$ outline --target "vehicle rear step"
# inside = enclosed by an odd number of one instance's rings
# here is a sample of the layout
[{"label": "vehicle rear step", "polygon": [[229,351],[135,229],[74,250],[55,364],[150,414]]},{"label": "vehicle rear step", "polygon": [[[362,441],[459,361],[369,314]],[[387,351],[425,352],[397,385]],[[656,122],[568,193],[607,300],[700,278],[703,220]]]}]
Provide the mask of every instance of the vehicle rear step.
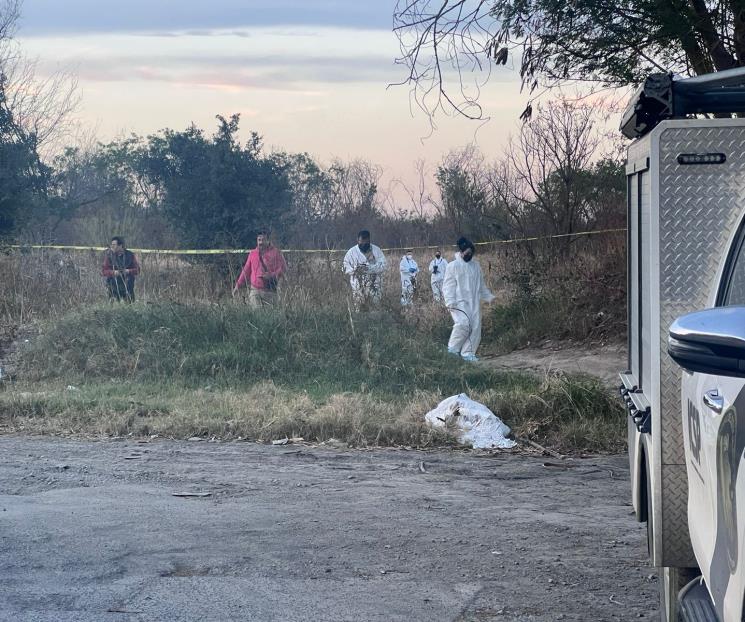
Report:
[{"label": "vehicle rear step", "polygon": [[680,592],[679,598],[680,604],[680,619],[684,622],[720,622],[708,591],[701,577],[697,577],[683,588]]}]

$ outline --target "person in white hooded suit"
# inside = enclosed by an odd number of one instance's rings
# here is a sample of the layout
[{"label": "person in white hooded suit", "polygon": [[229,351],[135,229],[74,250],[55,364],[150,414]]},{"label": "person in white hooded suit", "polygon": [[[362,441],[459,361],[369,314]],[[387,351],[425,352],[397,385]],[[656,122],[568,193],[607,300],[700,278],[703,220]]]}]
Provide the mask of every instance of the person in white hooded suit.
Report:
[{"label": "person in white hooded suit", "polygon": [[441,256],[441,252],[438,248],[436,252],[435,257],[429,264],[429,271],[431,275],[431,286],[434,302],[438,303],[442,303],[443,299],[442,287],[446,270],[448,263],[446,259]]},{"label": "person in white hooded suit", "polygon": [[401,298],[401,306],[408,306],[412,304],[415,290],[417,285],[416,281],[419,270],[417,262],[413,258],[412,251],[408,250],[400,262],[399,268],[401,279],[401,285],[402,289]]},{"label": "person in white hooded suit", "polygon": [[467,238],[460,238],[457,243],[460,252],[456,253],[454,260],[447,265],[443,285],[443,294],[446,306],[450,312],[454,322],[448,346],[448,353],[459,355],[466,361],[477,361],[476,353],[481,339],[481,302],[492,302],[495,297],[487,287],[478,261],[474,260],[475,246]]}]

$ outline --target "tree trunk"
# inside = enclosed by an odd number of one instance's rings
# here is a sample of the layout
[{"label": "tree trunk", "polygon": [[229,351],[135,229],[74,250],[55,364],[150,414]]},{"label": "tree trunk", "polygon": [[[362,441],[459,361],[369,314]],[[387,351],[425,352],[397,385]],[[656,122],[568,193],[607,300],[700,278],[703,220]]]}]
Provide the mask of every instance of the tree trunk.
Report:
[{"label": "tree trunk", "polygon": [[730,0],[729,5],[733,15],[734,25],[734,47],[739,66],[745,65],[745,0]]},{"label": "tree trunk", "polygon": [[688,0],[695,18],[695,28],[702,38],[705,43],[712,62],[716,71],[720,71],[732,68],[737,65],[735,59],[729,50],[727,50],[721,38],[714,25],[711,12],[707,8],[704,0]]},{"label": "tree trunk", "polygon": [[691,34],[681,35],[681,45],[686,55],[686,57],[695,75],[702,75],[707,73],[711,73],[714,69],[709,58],[704,53]]},{"label": "tree trunk", "polygon": [[[675,34],[686,57],[688,64],[695,75],[699,75],[714,72],[711,57],[700,44],[694,29],[694,24],[696,17],[691,9],[687,7],[688,0],[677,1],[671,0],[659,1],[657,9],[659,13],[658,17],[662,23],[676,24],[681,27],[675,29]],[[679,24],[682,18],[684,24]]]}]

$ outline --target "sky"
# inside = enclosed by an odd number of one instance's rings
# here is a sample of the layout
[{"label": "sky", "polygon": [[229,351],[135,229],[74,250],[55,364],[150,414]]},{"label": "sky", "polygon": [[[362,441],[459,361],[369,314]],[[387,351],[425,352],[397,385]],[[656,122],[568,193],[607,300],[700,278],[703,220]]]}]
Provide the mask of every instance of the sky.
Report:
[{"label": "sky", "polygon": [[[385,187],[396,187],[395,179],[412,187],[416,184],[415,161],[424,159],[431,171],[445,154],[475,141],[489,158],[498,156],[509,135],[517,130],[519,115],[526,102],[513,67],[495,68],[479,99],[491,120],[486,125],[458,117],[437,116],[434,134],[426,115],[411,106],[409,86],[390,86],[406,77],[406,68],[393,62],[401,52],[391,26],[395,0],[210,0],[25,0],[17,35],[26,54],[38,60],[38,70],[42,77],[60,69],[77,74],[81,100],[76,114],[83,126],[94,130],[102,142],[130,133],[147,134],[164,128],[183,129],[193,122],[206,130],[216,127],[215,115],[241,114],[242,135],[258,131],[267,148],[309,153],[323,162],[363,158],[383,167]],[[394,194],[402,203],[405,198],[398,187]]]}]

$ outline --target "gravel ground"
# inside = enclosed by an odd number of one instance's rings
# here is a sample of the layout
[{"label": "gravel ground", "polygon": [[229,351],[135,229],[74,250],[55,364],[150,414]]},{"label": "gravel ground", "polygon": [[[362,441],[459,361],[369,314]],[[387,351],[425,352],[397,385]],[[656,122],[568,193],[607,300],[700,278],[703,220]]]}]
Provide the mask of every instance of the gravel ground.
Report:
[{"label": "gravel ground", "polygon": [[[426,452],[397,450],[356,451],[299,445],[267,446],[246,443],[90,441],[4,436],[0,442],[0,620],[89,621],[192,621],[483,621],[487,620],[584,621],[656,619],[657,581],[647,564],[644,526],[635,522],[629,505],[627,458],[619,455],[562,461],[521,453]],[[208,494],[181,498],[173,493]]]}]

